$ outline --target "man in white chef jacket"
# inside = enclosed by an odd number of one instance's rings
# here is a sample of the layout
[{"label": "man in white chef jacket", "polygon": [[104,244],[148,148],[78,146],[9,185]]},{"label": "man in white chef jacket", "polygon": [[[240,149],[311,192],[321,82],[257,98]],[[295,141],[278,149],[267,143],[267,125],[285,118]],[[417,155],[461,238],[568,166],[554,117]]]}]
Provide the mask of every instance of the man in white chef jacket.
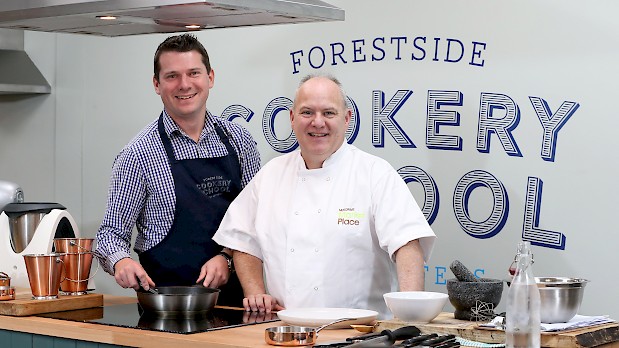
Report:
[{"label": "man in white chef jacket", "polygon": [[393,291],[424,290],[424,263],[429,259],[436,237],[403,180],[388,162],[345,142],[345,135],[351,116],[341,84],[332,76],[317,75],[304,78],[299,85],[290,115],[292,127],[301,149],[273,159],[263,167],[230,205],[213,239],[219,244],[232,249],[234,264],[244,291],[244,306],[247,311],[271,311],[286,308],[315,307],[359,308],[378,311],[381,317],[391,316],[381,295]]}]

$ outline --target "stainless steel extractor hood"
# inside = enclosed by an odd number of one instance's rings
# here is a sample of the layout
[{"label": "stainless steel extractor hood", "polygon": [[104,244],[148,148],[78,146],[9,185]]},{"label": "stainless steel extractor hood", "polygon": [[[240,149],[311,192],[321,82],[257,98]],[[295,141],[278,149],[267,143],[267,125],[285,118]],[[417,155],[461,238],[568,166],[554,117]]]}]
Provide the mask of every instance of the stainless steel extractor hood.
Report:
[{"label": "stainless steel extractor hood", "polygon": [[24,32],[21,30],[0,29],[0,94],[47,94],[51,93],[51,87],[34,63],[24,50]]},{"label": "stainless steel extractor hood", "polygon": [[225,0],[203,1],[171,0],[0,0],[0,28],[5,28],[38,31],[86,34],[110,37],[154,33],[164,33],[219,28],[274,24],[297,23],[344,20],[344,10],[319,0]]}]

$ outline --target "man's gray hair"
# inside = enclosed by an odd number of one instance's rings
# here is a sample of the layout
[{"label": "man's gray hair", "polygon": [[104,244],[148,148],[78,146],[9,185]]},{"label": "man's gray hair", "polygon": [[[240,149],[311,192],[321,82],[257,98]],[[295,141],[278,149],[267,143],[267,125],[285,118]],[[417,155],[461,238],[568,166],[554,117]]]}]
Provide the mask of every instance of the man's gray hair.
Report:
[{"label": "man's gray hair", "polygon": [[331,74],[325,73],[315,73],[313,74],[309,74],[302,78],[299,84],[295,93],[295,99],[293,105],[296,103],[296,99],[299,89],[303,84],[311,79],[320,77],[325,78],[331,81],[336,84],[339,90],[343,104],[344,109],[348,109],[346,102],[346,95],[341,83],[336,77]]}]

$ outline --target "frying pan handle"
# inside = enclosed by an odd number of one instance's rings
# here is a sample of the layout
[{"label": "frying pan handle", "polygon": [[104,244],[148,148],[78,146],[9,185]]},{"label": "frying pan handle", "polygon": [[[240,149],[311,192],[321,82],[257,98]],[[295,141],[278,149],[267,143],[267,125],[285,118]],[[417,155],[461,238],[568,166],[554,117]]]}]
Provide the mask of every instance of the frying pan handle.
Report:
[{"label": "frying pan handle", "polygon": [[321,330],[325,328],[334,324],[346,321],[348,321],[357,320],[353,318],[341,318],[339,319],[338,319],[323,325],[315,329],[316,334],[317,333]]}]

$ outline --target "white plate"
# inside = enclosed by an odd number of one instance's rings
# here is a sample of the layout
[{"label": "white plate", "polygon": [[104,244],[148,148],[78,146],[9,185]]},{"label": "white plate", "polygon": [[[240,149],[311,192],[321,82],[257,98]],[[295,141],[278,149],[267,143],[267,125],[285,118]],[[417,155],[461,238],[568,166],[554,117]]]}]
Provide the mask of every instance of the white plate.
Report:
[{"label": "white plate", "polygon": [[343,308],[297,308],[293,309],[287,309],[277,312],[279,319],[290,325],[313,327],[321,326],[338,319],[343,318],[352,318],[353,320],[335,324],[327,327],[324,329],[350,328],[350,325],[360,325],[369,324],[377,318],[378,312],[370,310]]}]

